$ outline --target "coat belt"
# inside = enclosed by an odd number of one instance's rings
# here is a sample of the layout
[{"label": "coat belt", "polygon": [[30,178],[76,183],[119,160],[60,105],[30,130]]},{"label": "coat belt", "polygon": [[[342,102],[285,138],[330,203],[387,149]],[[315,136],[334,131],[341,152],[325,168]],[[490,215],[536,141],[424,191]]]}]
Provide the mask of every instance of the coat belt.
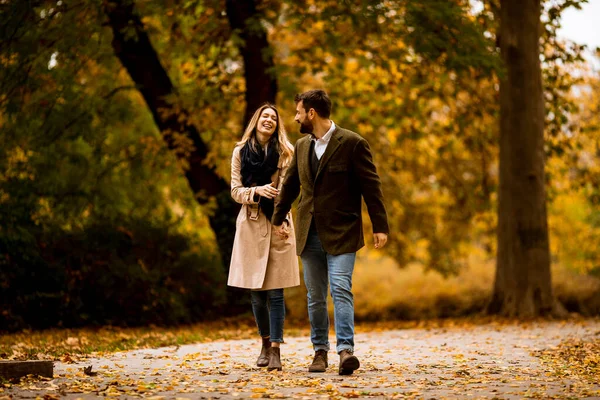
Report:
[{"label": "coat belt", "polygon": [[258,220],[259,216],[260,208],[260,204],[248,204],[247,207],[247,218],[254,221]]}]

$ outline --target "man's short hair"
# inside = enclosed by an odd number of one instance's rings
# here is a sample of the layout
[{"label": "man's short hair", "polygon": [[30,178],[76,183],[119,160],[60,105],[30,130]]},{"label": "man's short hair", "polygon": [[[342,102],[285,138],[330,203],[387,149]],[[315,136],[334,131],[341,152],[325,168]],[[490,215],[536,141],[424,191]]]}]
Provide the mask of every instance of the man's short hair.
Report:
[{"label": "man's short hair", "polygon": [[329,118],[331,111],[332,103],[329,97],[325,91],[320,89],[313,89],[300,94],[296,94],[294,100],[296,104],[301,101],[303,102],[303,107],[307,113],[312,107],[321,118]]}]

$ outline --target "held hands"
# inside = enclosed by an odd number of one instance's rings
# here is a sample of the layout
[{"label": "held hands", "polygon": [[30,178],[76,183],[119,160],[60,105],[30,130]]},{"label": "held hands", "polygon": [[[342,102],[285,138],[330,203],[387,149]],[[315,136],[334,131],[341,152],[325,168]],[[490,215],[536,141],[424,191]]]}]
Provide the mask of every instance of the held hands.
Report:
[{"label": "held hands", "polygon": [[285,240],[288,239],[289,235],[289,227],[287,221],[284,221],[282,225],[277,226],[273,226],[273,229],[275,229],[275,234],[281,238]]},{"label": "held hands", "polygon": [[374,233],[373,236],[374,242],[374,246],[376,249],[380,249],[384,247],[387,242],[388,236],[386,233]]},{"label": "held hands", "polygon": [[254,192],[262,197],[263,197],[271,199],[276,197],[279,193],[279,190],[273,186],[273,183],[262,186],[258,186]]}]

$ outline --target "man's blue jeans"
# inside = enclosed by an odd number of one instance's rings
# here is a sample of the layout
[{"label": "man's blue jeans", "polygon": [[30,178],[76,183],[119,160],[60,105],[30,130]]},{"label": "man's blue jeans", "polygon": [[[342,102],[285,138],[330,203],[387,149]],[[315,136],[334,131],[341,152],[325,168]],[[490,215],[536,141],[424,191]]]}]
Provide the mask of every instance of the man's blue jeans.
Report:
[{"label": "man's blue jeans", "polygon": [[316,230],[313,226],[309,232],[306,245],[301,256],[303,266],[305,283],[308,293],[308,312],[311,325],[311,340],[315,351],[320,350],[328,351],[330,347],[328,338],[329,322],[327,303],[328,283],[330,288],[334,306],[334,318],[337,343],[336,348],[338,353],[343,350],[354,351],[354,304],[352,290],[352,276],[356,257],[356,253],[349,253],[338,255],[328,254],[323,248]]},{"label": "man's blue jeans", "polygon": [[283,342],[283,329],[285,316],[284,289],[273,289],[271,290],[259,291],[251,290],[251,301],[253,313],[256,321],[259,333],[262,337],[266,337],[270,336],[270,342]]}]

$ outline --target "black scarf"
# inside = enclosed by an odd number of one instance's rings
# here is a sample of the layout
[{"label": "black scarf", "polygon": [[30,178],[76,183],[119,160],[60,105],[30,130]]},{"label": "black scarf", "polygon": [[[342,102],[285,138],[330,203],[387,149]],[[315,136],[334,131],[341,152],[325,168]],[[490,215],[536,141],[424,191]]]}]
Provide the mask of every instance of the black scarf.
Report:
[{"label": "black scarf", "polygon": [[[271,176],[275,173],[278,168],[279,158],[279,147],[277,138],[274,134],[271,138],[268,144],[266,158],[263,148],[256,143],[254,139],[250,139],[245,143],[240,152],[241,160],[241,169],[242,183],[244,187],[261,186],[271,183]],[[260,206],[266,217],[270,220],[272,216],[274,208],[274,199],[260,198]]]}]

